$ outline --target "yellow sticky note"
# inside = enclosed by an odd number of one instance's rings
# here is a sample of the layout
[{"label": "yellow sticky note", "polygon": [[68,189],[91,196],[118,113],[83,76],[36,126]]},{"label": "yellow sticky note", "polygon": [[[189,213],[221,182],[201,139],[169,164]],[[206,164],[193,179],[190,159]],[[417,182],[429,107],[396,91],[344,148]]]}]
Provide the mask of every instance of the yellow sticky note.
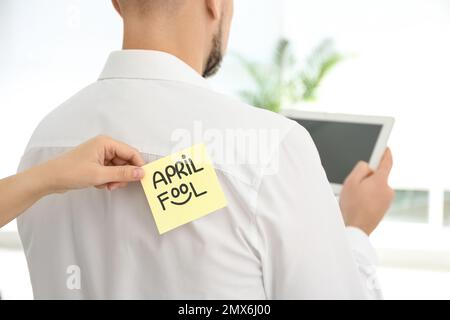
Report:
[{"label": "yellow sticky note", "polygon": [[143,167],[146,173],[145,177],[141,182],[160,234],[164,233],[182,225],[200,218],[226,206],[226,199],[219,182],[215,171],[204,144],[199,144],[155,161]]}]

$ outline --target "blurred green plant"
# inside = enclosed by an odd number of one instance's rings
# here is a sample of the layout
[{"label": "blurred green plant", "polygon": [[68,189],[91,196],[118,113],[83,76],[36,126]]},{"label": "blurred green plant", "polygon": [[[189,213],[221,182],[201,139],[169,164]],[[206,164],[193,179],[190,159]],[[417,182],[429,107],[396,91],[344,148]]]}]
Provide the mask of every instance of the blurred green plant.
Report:
[{"label": "blurred green plant", "polygon": [[325,39],[319,44],[307,58],[305,64],[302,69],[299,69],[289,41],[285,39],[280,39],[277,44],[273,57],[272,63],[268,64],[262,64],[251,61],[241,56],[237,56],[244,68],[251,78],[255,87],[251,90],[243,90],[238,93],[246,102],[254,106],[267,109],[275,112],[279,112],[283,105],[291,104],[295,104],[301,101],[312,101],[316,100],[317,91],[324,77],[340,62],[346,57],[336,51],[334,43],[331,39]]}]

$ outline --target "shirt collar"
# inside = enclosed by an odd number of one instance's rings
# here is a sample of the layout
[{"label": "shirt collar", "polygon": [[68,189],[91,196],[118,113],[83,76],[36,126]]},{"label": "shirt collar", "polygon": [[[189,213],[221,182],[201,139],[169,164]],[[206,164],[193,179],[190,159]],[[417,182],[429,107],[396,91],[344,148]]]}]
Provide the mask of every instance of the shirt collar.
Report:
[{"label": "shirt collar", "polygon": [[98,80],[115,79],[136,79],[173,81],[186,83],[202,87],[208,88],[208,84],[206,80],[191,67],[177,57],[165,52],[148,50],[122,50],[120,51],[115,51],[111,53],[101,74]]}]

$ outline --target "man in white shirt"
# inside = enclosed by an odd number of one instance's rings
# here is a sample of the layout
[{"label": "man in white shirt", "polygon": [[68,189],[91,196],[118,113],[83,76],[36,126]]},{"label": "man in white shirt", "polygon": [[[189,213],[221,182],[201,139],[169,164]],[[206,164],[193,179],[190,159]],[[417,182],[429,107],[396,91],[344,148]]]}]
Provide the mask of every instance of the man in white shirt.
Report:
[{"label": "man in white shirt", "polygon": [[275,299],[324,298],[353,299],[380,297],[374,271],[375,255],[367,236],[380,222],[392,199],[392,191],[386,184],[392,162],[388,152],[375,173],[364,163],[359,164],[347,181],[342,194],[343,219],[324,172],[316,149],[308,133],[299,125],[276,114],[249,106],[211,90],[204,78],[216,72],[227,43],[233,8],[233,0],[114,0],[114,5],[124,19],[124,51],[112,52],[98,81],[82,90],[48,115],[34,132],[20,164],[20,171],[46,160],[96,135],[108,135],[134,146],[150,162],[197,143],[206,144],[228,203],[227,207],[159,236],[143,190],[139,184],[111,192],[93,189],[46,197],[18,219],[18,227],[27,258],[35,298],[89,299],[93,298],[184,299]]}]

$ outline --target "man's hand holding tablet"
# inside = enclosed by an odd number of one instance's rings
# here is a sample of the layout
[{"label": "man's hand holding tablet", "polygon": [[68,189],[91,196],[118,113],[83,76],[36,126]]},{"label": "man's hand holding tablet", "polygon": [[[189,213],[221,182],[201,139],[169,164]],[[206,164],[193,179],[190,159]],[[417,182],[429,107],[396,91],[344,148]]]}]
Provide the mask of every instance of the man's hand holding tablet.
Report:
[{"label": "man's hand holding tablet", "polygon": [[388,184],[388,179],[393,163],[392,155],[389,147],[385,152],[379,165],[376,170],[372,170],[366,162],[359,162],[344,182],[342,190],[340,194],[340,207],[346,226],[358,227],[368,235],[376,228],[389,208],[394,198],[394,191]]},{"label": "man's hand holding tablet", "polygon": [[391,151],[387,147],[387,142],[395,120],[389,117],[313,112],[307,112],[295,110],[286,110],[284,114],[304,127],[310,134],[316,145],[329,181],[336,195],[340,195],[340,206],[346,226],[358,227],[369,236],[385,215],[394,198],[394,192],[388,184],[389,175],[393,164]]}]

